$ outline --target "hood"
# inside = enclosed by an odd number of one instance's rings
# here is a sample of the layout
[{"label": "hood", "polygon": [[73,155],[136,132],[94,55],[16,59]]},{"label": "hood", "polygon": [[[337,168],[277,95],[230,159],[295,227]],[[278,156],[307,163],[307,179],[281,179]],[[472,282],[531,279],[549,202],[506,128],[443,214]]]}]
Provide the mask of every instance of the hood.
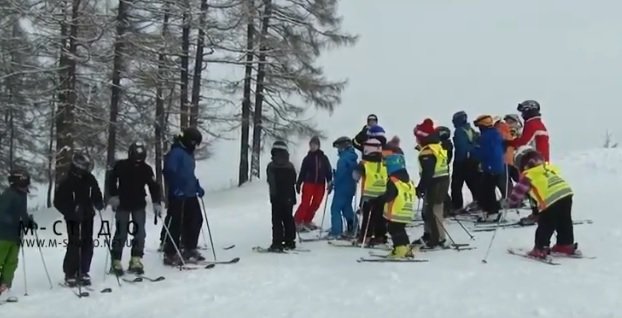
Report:
[{"label": "hood", "polygon": [[287,151],[278,149],[273,149],[271,153],[272,155],[272,162],[275,166],[279,167],[283,167],[288,165],[289,163],[289,154]]},{"label": "hood", "polygon": [[440,138],[438,134],[438,133],[435,132],[422,139],[421,142],[422,146],[428,145],[431,144],[440,143]]},{"label": "hood", "polygon": [[400,181],[405,182],[409,182],[410,180],[409,174],[408,173],[406,169],[401,169],[394,172],[394,173],[389,176],[394,177],[395,177],[399,179]]},{"label": "hood", "polygon": [[184,146],[179,137],[175,137],[174,141],[171,147],[171,149],[175,148],[179,148],[184,150],[185,151],[190,154],[193,154],[193,151]]},{"label": "hood", "polygon": [[468,121],[461,118],[453,118],[452,121],[454,128],[470,127],[470,123]]},{"label": "hood", "polygon": [[338,151],[338,154],[339,158],[351,159],[352,157],[355,162],[358,158],[358,155],[356,154],[355,149],[351,146],[349,147],[348,147]]}]

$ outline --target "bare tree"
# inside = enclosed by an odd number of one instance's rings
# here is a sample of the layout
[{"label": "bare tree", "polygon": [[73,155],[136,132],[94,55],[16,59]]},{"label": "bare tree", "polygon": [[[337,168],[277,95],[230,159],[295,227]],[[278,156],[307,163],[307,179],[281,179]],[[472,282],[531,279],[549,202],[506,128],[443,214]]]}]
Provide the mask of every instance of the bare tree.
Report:
[{"label": "bare tree", "polygon": [[239,176],[238,185],[240,186],[249,180],[249,152],[250,138],[251,106],[251,89],[254,54],[254,35],[255,31],[253,14],[254,10],[254,0],[247,0],[246,3],[247,26],[246,37],[246,50],[247,48],[244,82],[241,121],[241,134],[240,157]]}]

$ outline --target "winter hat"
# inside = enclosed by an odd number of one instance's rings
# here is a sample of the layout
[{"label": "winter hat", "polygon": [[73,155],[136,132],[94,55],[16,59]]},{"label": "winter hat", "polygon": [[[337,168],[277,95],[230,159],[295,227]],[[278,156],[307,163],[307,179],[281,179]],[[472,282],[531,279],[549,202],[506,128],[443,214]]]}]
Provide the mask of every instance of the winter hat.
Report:
[{"label": "winter hat", "polygon": [[274,157],[275,153],[276,153],[280,151],[289,154],[287,145],[284,141],[278,140],[274,142],[272,146],[271,153]]},{"label": "winter hat", "polygon": [[395,146],[399,147],[400,145],[400,138],[396,135],[394,136],[393,136],[391,140],[387,143],[388,145]]},{"label": "winter hat", "polygon": [[437,134],[438,132],[439,137],[442,141],[445,140],[449,140],[449,139],[451,136],[451,131],[448,127],[442,126],[438,126],[436,129]]},{"label": "winter hat", "polygon": [[337,138],[333,143],[333,147],[336,148],[341,149],[346,148],[352,145],[352,141],[349,137],[345,136],[344,136]]},{"label": "winter hat", "polygon": [[426,118],[421,124],[416,125],[413,132],[416,138],[418,144],[421,144],[424,139],[435,132],[434,124],[432,120],[430,118]]},{"label": "winter hat", "polygon": [[378,119],[377,115],[373,114],[371,114],[367,116],[367,122],[371,121],[375,121],[377,124],[378,120]]},{"label": "winter hat", "polygon": [[375,137],[384,137],[385,135],[385,131],[381,126],[377,125],[372,125],[367,131],[367,136],[372,138]]},{"label": "winter hat", "polygon": [[314,136],[310,139],[309,144],[315,144],[319,147],[321,145],[320,140],[318,136]]},{"label": "winter hat", "polygon": [[363,145],[363,154],[365,155],[369,155],[375,153],[382,153],[382,144],[379,140],[375,139],[371,138],[373,139],[368,139]]},{"label": "winter hat", "polygon": [[484,128],[485,127],[493,127],[494,123],[494,120],[492,116],[490,115],[481,115],[475,119],[474,122],[473,122],[476,127]]},{"label": "winter hat", "polygon": [[403,154],[394,153],[385,157],[384,161],[387,168],[387,170],[388,174],[392,174],[400,170],[404,170],[406,168],[405,163],[405,159]]}]

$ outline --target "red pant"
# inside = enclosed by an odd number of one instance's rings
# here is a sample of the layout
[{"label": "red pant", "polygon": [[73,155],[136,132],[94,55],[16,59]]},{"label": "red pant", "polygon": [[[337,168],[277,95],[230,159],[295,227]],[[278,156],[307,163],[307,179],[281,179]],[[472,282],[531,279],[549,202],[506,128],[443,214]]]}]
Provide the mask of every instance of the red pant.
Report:
[{"label": "red pant", "polygon": [[321,204],[324,197],[326,185],[323,183],[318,184],[310,183],[304,183],[302,187],[302,194],[301,198],[300,203],[296,212],[294,218],[296,224],[303,224],[312,222],[316,212],[319,208]]}]

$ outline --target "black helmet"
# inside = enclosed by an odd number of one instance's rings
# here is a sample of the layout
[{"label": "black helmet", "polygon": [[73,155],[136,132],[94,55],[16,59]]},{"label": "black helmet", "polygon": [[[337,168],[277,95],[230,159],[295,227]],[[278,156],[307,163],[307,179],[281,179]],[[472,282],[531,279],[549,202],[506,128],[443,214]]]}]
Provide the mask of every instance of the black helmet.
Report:
[{"label": "black helmet", "polygon": [[436,128],[436,132],[441,140],[447,140],[449,139],[451,135],[451,130],[447,127],[443,126],[439,126]]},{"label": "black helmet", "polygon": [[141,162],[145,160],[146,158],[146,150],[145,145],[141,142],[135,142],[130,145],[130,146],[128,150],[128,156],[129,160],[137,162]]},{"label": "black helmet", "polygon": [[28,172],[23,169],[14,169],[10,171],[10,173],[8,179],[10,185],[13,186],[20,188],[27,188],[30,184],[30,176]]},{"label": "black helmet", "polygon": [[185,128],[180,136],[180,140],[183,145],[188,149],[192,151],[202,142],[202,135],[200,131],[195,127],[187,127],[189,128]]},{"label": "black helmet", "polygon": [[72,166],[81,172],[89,172],[93,169],[93,164],[91,158],[84,152],[75,152],[72,157]]},{"label": "black helmet", "polygon": [[527,100],[517,105],[517,110],[522,113],[529,112],[539,112],[540,110],[540,106],[538,102],[534,100]]},{"label": "black helmet", "polygon": [[344,136],[337,138],[333,143],[333,147],[335,148],[342,149],[352,145],[352,141],[349,137],[345,136]]}]

